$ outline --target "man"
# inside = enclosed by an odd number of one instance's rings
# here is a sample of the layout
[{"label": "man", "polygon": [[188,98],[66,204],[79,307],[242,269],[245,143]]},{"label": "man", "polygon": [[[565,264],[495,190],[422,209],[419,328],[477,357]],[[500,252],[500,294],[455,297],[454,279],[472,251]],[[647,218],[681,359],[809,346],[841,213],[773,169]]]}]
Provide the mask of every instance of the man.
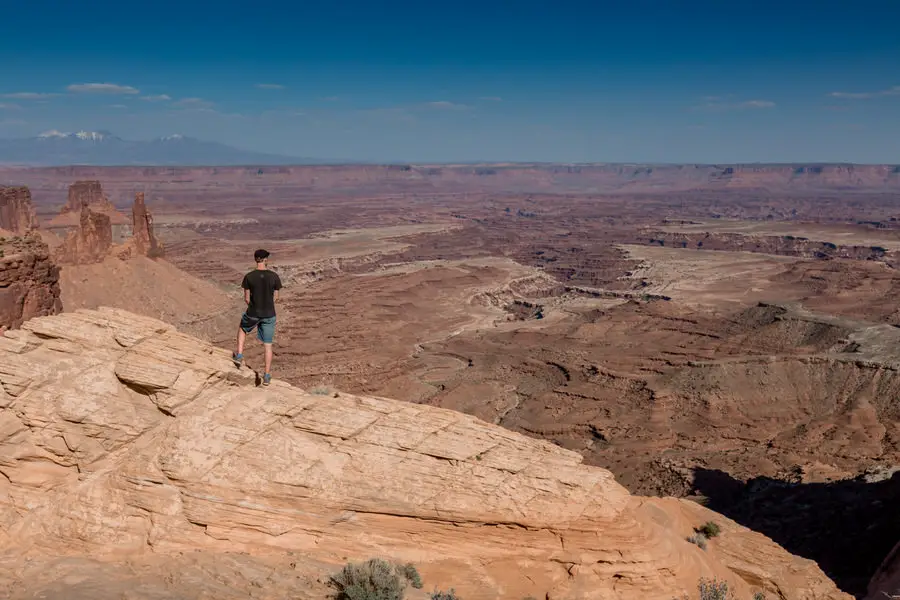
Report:
[{"label": "man", "polygon": [[265,350],[265,371],[262,382],[265,387],[271,382],[272,347],[276,322],[275,302],[278,298],[278,291],[283,287],[278,274],[268,268],[269,251],[260,249],[255,252],[256,269],[245,274],[242,283],[244,298],[247,308],[242,316],[239,328],[237,342],[237,352],[233,354],[233,359],[238,368],[243,362],[243,351],[246,335],[256,328],[258,339],[263,342]]}]

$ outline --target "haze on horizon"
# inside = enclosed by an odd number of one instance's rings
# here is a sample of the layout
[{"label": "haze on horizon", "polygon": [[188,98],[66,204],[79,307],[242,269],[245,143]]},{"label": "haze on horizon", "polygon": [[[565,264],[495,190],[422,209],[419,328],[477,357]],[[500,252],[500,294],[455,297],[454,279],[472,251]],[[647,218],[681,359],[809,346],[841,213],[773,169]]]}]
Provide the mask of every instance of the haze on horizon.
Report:
[{"label": "haze on horizon", "polygon": [[900,39],[895,26],[900,19],[900,3],[889,0],[790,2],[719,3],[712,0],[542,3],[463,2],[433,5],[409,2],[273,3],[257,6],[225,1],[214,6],[161,0],[151,6],[96,0],[88,10],[76,3],[35,1],[20,4],[0,22],[0,138],[35,136],[45,131],[107,130],[130,140],[182,134],[259,152],[353,160],[430,162],[485,161],[711,163],[762,162],[900,163]]}]

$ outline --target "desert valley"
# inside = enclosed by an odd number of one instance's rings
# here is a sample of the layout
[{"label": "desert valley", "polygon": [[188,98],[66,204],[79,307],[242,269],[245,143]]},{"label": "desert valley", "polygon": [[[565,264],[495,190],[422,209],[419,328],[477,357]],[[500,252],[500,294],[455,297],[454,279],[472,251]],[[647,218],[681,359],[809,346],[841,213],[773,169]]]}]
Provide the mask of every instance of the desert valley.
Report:
[{"label": "desert valley", "polygon": [[[379,557],[416,565],[426,585],[408,596],[451,587],[464,599],[694,598],[701,578],[724,580],[735,598],[882,598],[900,593],[900,300],[900,167],[841,165],[482,165],[196,167],[61,167],[0,169],[0,326],[0,588],[8,598],[323,598],[330,574],[346,562]],[[262,347],[252,339],[240,370],[229,361],[243,304],[240,282],[259,246],[267,249],[284,284],[278,307],[273,386],[259,388]]]}]

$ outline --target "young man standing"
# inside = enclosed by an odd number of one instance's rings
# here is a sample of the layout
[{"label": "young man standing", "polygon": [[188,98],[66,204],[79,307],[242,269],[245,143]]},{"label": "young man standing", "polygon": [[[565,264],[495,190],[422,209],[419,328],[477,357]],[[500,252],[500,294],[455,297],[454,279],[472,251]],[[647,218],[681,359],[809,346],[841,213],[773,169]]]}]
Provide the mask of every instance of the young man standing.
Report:
[{"label": "young man standing", "polygon": [[279,276],[273,271],[268,269],[268,260],[269,254],[266,250],[260,249],[255,252],[256,269],[245,274],[242,283],[244,298],[247,308],[242,316],[237,336],[237,352],[232,354],[235,365],[240,366],[243,360],[243,351],[246,335],[256,328],[258,339],[263,342],[265,350],[265,371],[262,383],[267,386],[271,380],[272,347],[276,322],[275,303],[282,285]]}]

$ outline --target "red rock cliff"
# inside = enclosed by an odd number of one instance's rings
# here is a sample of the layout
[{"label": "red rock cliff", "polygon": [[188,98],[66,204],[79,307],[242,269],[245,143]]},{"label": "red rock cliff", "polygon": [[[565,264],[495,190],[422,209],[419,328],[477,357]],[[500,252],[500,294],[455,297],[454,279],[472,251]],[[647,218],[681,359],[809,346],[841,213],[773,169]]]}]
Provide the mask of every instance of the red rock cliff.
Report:
[{"label": "red rock cliff", "polygon": [[112,227],[110,217],[105,214],[95,212],[85,204],[81,209],[79,224],[77,229],[70,231],[62,245],[57,250],[56,258],[59,262],[65,264],[83,264],[100,262],[109,255],[112,244]]},{"label": "red rock cliff", "polygon": [[0,187],[0,229],[21,234],[38,227],[38,222],[32,206],[30,190],[26,187],[5,187]]},{"label": "red rock cliff", "polygon": [[143,255],[153,258],[163,255],[163,247],[156,237],[153,230],[153,222],[152,215],[146,206],[144,198],[144,192],[136,193],[136,195],[132,210],[134,247],[137,253]]},{"label": "red rock cliff", "polygon": [[19,327],[24,322],[35,317],[57,314],[62,311],[62,305],[60,300],[59,269],[52,261],[48,247],[37,234],[29,234],[23,237],[9,238],[0,243],[0,330]]}]

